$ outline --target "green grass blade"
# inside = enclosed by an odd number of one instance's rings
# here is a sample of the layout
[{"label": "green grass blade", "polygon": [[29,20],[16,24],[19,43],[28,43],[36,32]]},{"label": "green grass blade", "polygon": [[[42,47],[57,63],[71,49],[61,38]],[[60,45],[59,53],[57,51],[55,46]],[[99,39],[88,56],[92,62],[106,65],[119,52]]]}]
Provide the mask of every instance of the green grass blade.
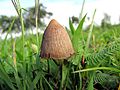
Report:
[{"label": "green grass blade", "polygon": [[69,19],[69,25],[72,35],[74,35],[75,29],[72,22],[70,18]]},{"label": "green grass blade", "polygon": [[81,20],[83,12],[85,1],[86,0],[83,0],[82,8],[79,16],[79,20]]},{"label": "green grass blade", "polygon": [[20,80],[20,77],[19,77],[17,72],[14,72],[14,74],[17,85],[19,89],[20,90],[24,90]]},{"label": "green grass blade", "polygon": [[120,70],[116,68],[108,67],[93,67],[95,68],[91,68],[80,70],[72,72],[74,73],[85,72],[89,71],[100,70],[108,70],[120,73]]},{"label": "green grass blade", "polygon": [[34,88],[36,88],[36,85],[42,76],[42,73],[40,72],[38,73],[37,74],[37,75],[33,81]]},{"label": "green grass blade", "polygon": [[54,90],[50,84],[43,75],[43,78],[48,85],[50,89],[50,90]]},{"label": "green grass blade", "polygon": [[14,23],[16,19],[16,16],[12,21],[8,30],[3,43],[2,46],[2,48],[5,46],[6,40],[9,33],[12,29]]},{"label": "green grass blade", "polygon": [[39,8],[39,0],[35,0],[35,17],[36,15],[35,19],[36,29],[37,34],[36,32],[36,41],[38,47],[39,45],[39,40],[38,27],[38,16],[39,10],[38,12]]},{"label": "green grass blade", "polygon": [[80,32],[82,29],[83,25],[85,21],[85,19],[87,15],[86,13],[85,15],[81,20],[78,25],[77,30],[76,28],[76,32]]},{"label": "green grass blade", "polygon": [[0,62],[0,76],[6,83],[12,90],[16,90],[15,89],[10,78],[3,68],[2,64]]},{"label": "green grass blade", "polygon": [[25,30],[24,23],[23,14],[22,10],[24,9],[21,8],[20,1],[18,0],[11,0],[13,5],[16,10],[16,12],[17,12],[20,19],[21,26],[22,32],[22,49],[23,61],[25,61],[24,50],[25,50],[24,47],[25,41],[24,34]]},{"label": "green grass blade", "polygon": [[9,33],[12,29],[14,23],[16,19],[16,16],[12,21],[9,28],[7,32],[7,34],[5,38],[5,40],[6,40]]},{"label": "green grass blade", "polygon": [[95,10],[92,18],[92,22],[91,23],[89,32],[87,40],[86,48],[88,48],[90,43],[90,41],[92,34],[93,26],[94,22],[93,24],[95,15],[96,11],[96,8]]},{"label": "green grass blade", "polygon": [[84,22],[87,14],[82,18],[82,19],[79,24],[73,36],[72,41],[75,51],[78,52],[78,48],[81,40],[82,34],[81,33],[83,25]]}]

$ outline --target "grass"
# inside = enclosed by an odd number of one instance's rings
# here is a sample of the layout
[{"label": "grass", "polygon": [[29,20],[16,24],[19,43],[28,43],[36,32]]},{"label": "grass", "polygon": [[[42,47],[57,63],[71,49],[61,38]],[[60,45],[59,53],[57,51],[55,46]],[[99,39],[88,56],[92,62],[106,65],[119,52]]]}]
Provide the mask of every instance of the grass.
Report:
[{"label": "grass", "polygon": [[[8,40],[5,38],[4,40],[0,40],[0,89],[3,90],[61,90],[59,89],[64,90],[64,89],[71,90],[93,90],[96,88],[99,90],[110,90],[117,89],[120,82],[120,55],[119,57],[120,51],[120,30],[119,32],[120,26],[118,25],[111,25],[111,27],[105,27],[105,28],[93,26],[93,22],[91,25],[91,29],[83,30],[82,27],[87,14],[83,16],[81,20],[80,20],[77,28],[76,29],[71,21],[71,19],[69,19],[70,31],[68,31],[72,41],[76,54],[68,60],[69,61],[65,64],[63,66],[62,75],[59,70],[59,65],[54,62],[53,60],[49,60],[49,65],[50,71],[48,74],[48,60],[42,59],[39,56],[39,49],[41,44],[42,38],[42,34],[32,35],[34,34],[28,35],[24,35],[25,28],[24,25],[24,21],[22,17],[22,13],[20,5],[19,0],[14,0],[18,2],[14,2],[17,6],[16,10],[20,10],[18,14],[20,18],[22,30],[22,36],[18,38],[12,38]],[[11,30],[11,28],[14,23],[14,19],[12,23],[11,21],[11,26],[9,27],[8,34]],[[38,29],[37,22],[37,18],[36,21],[36,26]],[[97,85],[100,86],[98,89]],[[36,3],[36,7],[37,5],[39,3]]]}]

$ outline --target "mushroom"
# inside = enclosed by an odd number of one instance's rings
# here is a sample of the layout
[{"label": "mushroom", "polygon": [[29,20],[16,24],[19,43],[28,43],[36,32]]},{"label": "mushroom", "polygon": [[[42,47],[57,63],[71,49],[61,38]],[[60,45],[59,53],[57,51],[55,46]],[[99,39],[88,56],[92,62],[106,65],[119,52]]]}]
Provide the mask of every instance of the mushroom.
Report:
[{"label": "mushroom", "polygon": [[67,32],[64,27],[59,24],[55,19],[52,19],[49,24],[45,30],[44,34],[43,35],[41,47],[40,57],[43,58],[48,58],[46,59],[50,58],[56,60],[63,60],[68,58],[74,54],[74,50],[69,36]]},{"label": "mushroom", "polygon": [[[62,80],[64,60],[68,59],[68,58],[74,54],[74,50],[69,36],[67,32],[63,26],[58,23],[55,19],[52,19],[45,30],[44,34],[43,35],[41,46],[41,50],[40,55],[41,58],[52,59],[56,62],[54,63],[59,63],[60,67],[59,65],[59,70],[61,75],[60,80],[61,78],[61,88],[63,88],[63,82]],[[48,63],[48,74],[50,74],[50,67],[49,60],[47,61]],[[48,80],[49,82],[49,77],[47,78]]]}]

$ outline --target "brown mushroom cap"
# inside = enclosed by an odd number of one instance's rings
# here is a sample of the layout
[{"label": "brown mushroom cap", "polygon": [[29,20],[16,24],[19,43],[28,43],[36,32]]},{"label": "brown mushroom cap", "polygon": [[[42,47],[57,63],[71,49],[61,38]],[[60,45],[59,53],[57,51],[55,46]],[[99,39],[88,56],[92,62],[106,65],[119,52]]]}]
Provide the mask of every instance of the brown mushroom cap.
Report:
[{"label": "brown mushroom cap", "polygon": [[73,53],[74,55],[74,50],[70,39],[68,34],[64,27],[60,25],[57,21],[53,19],[54,20],[51,20],[45,31],[43,35],[43,39],[42,41],[41,48],[40,57],[43,58],[51,58],[56,60],[57,58],[57,60],[60,59],[65,59],[69,58]]}]

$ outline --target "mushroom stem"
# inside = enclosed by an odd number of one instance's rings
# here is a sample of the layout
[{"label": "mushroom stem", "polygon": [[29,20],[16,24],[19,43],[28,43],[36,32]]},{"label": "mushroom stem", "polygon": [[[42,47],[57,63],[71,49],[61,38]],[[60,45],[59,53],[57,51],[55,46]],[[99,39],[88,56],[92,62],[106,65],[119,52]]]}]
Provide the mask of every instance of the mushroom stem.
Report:
[{"label": "mushroom stem", "polygon": [[50,62],[49,61],[51,60],[47,60],[48,68],[48,75],[47,80],[49,83],[49,79],[50,71]]},{"label": "mushroom stem", "polygon": [[64,63],[60,64],[59,68],[60,74],[60,81],[61,79],[60,86],[60,90],[64,89],[63,88],[63,79],[62,81],[63,73],[63,64]]},{"label": "mushroom stem", "polygon": [[60,81],[61,79],[60,86],[60,90],[65,90],[65,83],[63,79],[64,77],[64,66],[68,63],[64,62],[67,60],[63,59],[61,63],[59,68],[60,70]]}]

